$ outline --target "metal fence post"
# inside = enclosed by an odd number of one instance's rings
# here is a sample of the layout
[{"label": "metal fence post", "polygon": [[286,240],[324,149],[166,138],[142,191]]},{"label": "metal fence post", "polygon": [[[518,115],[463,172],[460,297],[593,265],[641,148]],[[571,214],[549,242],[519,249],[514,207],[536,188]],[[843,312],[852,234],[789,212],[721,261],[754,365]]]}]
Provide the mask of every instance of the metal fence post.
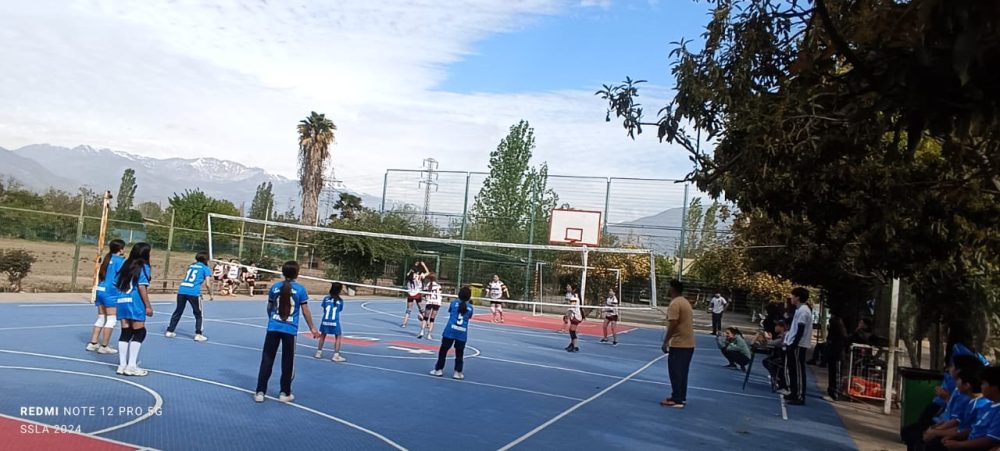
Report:
[{"label": "metal fence post", "polygon": [[164,279],[168,279],[171,252],[173,241],[174,232],[175,210],[171,209],[171,216],[170,227],[168,231],[168,238],[163,275]]},{"label": "metal fence post", "polygon": [[388,181],[389,171],[387,170],[384,176],[382,197],[380,209],[380,213],[384,213],[385,211],[386,200],[387,192]]},{"label": "metal fence post", "polygon": [[[537,208],[538,208],[537,189],[532,189],[531,211],[529,225],[529,231],[528,244],[534,244],[534,232]],[[529,248],[527,252],[527,258],[525,270],[525,280],[523,293],[523,299],[529,299],[532,273],[532,266],[533,250]]]},{"label": "metal fence post", "polygon": [[607,234],[608,222],[609,210],[610,204],[611,178],[608,178],[606,188],[604,209],[602,229],[602,234]]},{"label": "metal fence post", "polygon": [[242,256],[244,249],[244,243],[245,227],[246,221],[241,222],[239,241],[238,248],[238,260],[242,262]]},{"label": "metal fence post", "polygon": [[86,197],[81,195],[80,211],[79,215],[76,234],[74,255],[72,263],[71,284],[70,291],[75,291],[76,287],[78,266],[79,266],[80,250],[84,224],[85,205]]},{"label": "metal fence post", "polygon": [[[462,239],[464,240],[466,236],[468,205],[468,200],[471,177],[471,173],[467,172],[463,205],[462,220],[460,234]],[[456,290],[462,286],[465,247],[464,243],[460,245],[460,249],[457,275],[456,280]]]},{"label": "metal fence post", "polygon": [[295,239],[294,243],[293,254],[293,260],[297,261],[298,260],[299,240],[300,233],[298,229],[296,229]]}]

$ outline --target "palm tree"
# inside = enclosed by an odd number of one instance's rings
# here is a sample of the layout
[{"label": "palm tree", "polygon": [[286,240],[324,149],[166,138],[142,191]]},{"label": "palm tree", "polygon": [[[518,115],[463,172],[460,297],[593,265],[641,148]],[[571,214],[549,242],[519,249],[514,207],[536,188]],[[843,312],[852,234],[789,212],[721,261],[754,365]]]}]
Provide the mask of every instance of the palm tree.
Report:
[{"label": "palm tree", "polygon": [[308,225],[316,225],[318,217],[318,202],[320,193],[324,187],[323,172],[326,162],[330,157],[329,146],[334,142],[337,126],[323,114],[312,112],[307,118],[299,122],[297,128],[299,135],[299,174],[302,193],[302,212],[301,223]]}]

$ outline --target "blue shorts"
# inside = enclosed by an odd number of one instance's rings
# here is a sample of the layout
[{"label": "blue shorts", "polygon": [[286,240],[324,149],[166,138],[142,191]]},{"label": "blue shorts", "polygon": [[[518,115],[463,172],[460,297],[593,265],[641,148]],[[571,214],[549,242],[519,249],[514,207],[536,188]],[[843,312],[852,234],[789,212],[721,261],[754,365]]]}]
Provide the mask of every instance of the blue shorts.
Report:
[{"label": "blue shorts", "polygon": [[321,325],[319,331],[324,334],[338,336],[342,336],[342,331],[339,323],[337,326],[333,326]]},{"label": "blue shorts", "polygon": [[117,296],[115,295],[109,296],[106,291],[96,291],[95,305],[100,306],[113,308],[117,308]]},{"label": "blue shorts", "polygon": [[135,321],[146,321],[145,306],[141,300],[135,300],[130,296],[123,296],[118,298],[116,315],[118,319],[125,319]]}]

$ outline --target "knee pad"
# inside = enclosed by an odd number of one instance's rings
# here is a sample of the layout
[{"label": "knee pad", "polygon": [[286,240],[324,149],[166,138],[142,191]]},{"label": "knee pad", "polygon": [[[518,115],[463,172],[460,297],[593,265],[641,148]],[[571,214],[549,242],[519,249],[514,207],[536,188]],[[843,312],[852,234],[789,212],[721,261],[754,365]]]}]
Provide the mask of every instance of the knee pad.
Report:
[{"label": "knee pad", "polygon": [[123,328],[122,327],[120,336],[119,341],[125,342],[129,342],[133,339],[134,333],[133,329],[129,328]]},{"label": "knee pad", "polygon": [[147,332],[145,328],[140,328],[142,329],[135,329],[133,333],[133,336],[132,341],[136,342],[141,343],[143,342],[147,334]]},{"label": "knee pad", "polygon": [[576,338],[577,340],[577,332],[572,330],[569,332],[571,339],[575,340]]},{"label": "knee pad", "polygon": [[104,328],[113,329],[118,321],[116,315],[107,315],[106,320],[103,326]]},{"label": "knee pad", "polygon": [[104,315],[98,314],[96,320],[94,324],[95,327],[104,327],[106,320],[106,315]]},{"label": "knee pad", "polygon": [[411,309],[407,309],[405,312],[406,315],[410,315],[411,313]]},{"label": "knee pad", "polygon": [[428,319],[429,323],[433,324],[435,320],[435,317],[432,317]]}]

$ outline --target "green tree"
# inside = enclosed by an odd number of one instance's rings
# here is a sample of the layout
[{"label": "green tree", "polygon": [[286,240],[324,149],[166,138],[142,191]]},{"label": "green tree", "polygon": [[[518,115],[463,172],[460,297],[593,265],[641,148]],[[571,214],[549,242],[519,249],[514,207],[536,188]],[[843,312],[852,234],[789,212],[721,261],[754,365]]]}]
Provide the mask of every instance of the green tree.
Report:
[{"label": "green tree", "polygon": [[329,147],[335,140],[336,125],[323,114],[312,112],[307,118],[300,121],[297,128],[299,136],[299,170],[300,184],[302,191],[302,223],[308,225],[315,225],[317,221],[319,196],[324,187],[323,172],[326,164],[330,157]]},{"label": "green tree", "polygon": [[361,197],[344,192],[339,193],[339,198],[334,205],[334,208],[340,212],[340,219],[352,220],[357,218],[359,214],[365,211]]},{"label": "green tree", "polygon": [[135,193],[137,189],[137,185],[135,175],[135,171],[131,168],[127,168],[123,173],[121,180],[120,185],[116,199],[117,203],[115,210],[115,217],[118,219],[126,219],[133,216],[130,212],[132,211]]},{"label": "green tree", "polygon": [[[186,190],[180,194],[174,193],[169,200],[169,206],[164,210],[163,218],[172,218],[175,229],[174,242],[192,250],[201,250],[207,248],[207,219],[209,213],[215,213],[235,216],[239,216],[239,211],[233,203],[227,200],[216,199],[207,195],[202,190]],[[239,224],[234,221],[213,221],[213,234],[217,246],[223,245],[227,235],[237,235],[239,231]],[[155,245],[162,246],[167,245],[168,231],[166,227],[149,228],[147,232],[150,242]]]},{"label": "green tree", "polygon": [[160,221],[162,216],[163,210],[159,203],[147,201],[139,204],[136,209],[139,211],[142,218],[149,219],[155,221]]},{"label": "green tree", "polygon": [[701,225],[704,215],[701,198],[695,198],[689,201],[686,218],[684,218],[685,238],[684,248],[678,250],[683,252],[682,258],[693,258],[697,256],[700,247],[699,242]]},{"label": "green tree", "polygon": [[476,197],[470,215],[479,238],[507,242],[524,242],[527,237],[527,230],[534,208],[535,224],[547,225],[551,209],[557,204],[558,199],[555,193],[547,187],[548,167],[544,162],[538,167],[531,167],[530,162],[535,144],[534,131],[527,121],[522,120],[511,127],[508,134],[490,155],[489,173]]},{"label": "green tree", "polygon": [[[317,250],[319,256],[331,266],[327,274],[331,277],[358,281],[373,280],[383,275],[386,264],[402,264],[416,252],[409,242],[331,233],[320,235],[317,239],[318,243]],[[337,229],[356,230],[407,235],[413,235],[416,227],[403,215],[397,212],[391,212],[383,215],[370,211],[361,211],[355,219],[335,219],[329,226]]]},{"label": "green tree", "polygon": [[[642,81],[629,79],[597,93],[609,102],[608,118],[619,117],[631,137],[654,125],[660,138],[687,150],[696,166],[688,178],[713,196],[724,197],[755,220],[773,226],[806,264],[794,278],[812,273],[825,289],[847,290],[859,279],[886,282],[893,277],[911,278],[924,315],[945,320],[965,318],[982,306],[971,282],[996,273],[1000,263],[1000,242],[1000,92],[994,89],[1000,51],[998,2],[909,1],[905,2],[788,2],[772,0],[736,0],[715,3],[700,51],[692,51],[688,41],[681,40],[671,52],[677,93],[655,122],[646,123],[636,97]],[[824,275],[813,268],[837,268]]]},{"label": "green tree", "polygon": [[31,270],[31,266],[36,260],[35,256],[31,253],[22,249],[14,249],[4,250],[0,249],[0,273],[6,274],[9,285],[9,291],[18,292],[22,290],[21,283]]},{"label": "green tree", "polygon": [[270,219],[268,216],[269,212],[274,215],[274,196],[271,182],[263,182],[256,188],[256,192],[252,202],[248,217],[255,219],[260,219],[265,220]]}]

